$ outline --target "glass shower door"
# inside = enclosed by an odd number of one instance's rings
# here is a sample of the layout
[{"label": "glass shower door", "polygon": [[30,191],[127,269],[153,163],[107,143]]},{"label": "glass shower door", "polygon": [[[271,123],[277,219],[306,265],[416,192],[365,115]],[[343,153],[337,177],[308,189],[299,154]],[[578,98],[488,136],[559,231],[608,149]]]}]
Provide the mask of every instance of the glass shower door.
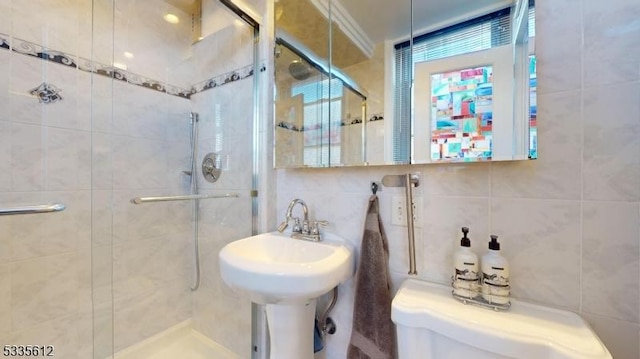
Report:
[{"label": "glass shower door", "polygon": [[[93,203],[94,359],[111,355],[123,359],[138,359],[168,357],[193,358],[250,358],[251,304],[228,289],[218,275],[218,252],[226,243],[252,234],[252,208],[254,92],[254,29],[219,1],[174,1],[154,0],[150,2],[94,0],[94,19],[104,20],[104,26],[94,27],[94,54],[111,51],[109,65],[94,71],[93,94]],[[192,195],[191,177],[196,176],[199,194],[213,195],[238,194],[234,197],[199,200],[197,219],[190,199],[132,204],[131,199],[141,197]],[[215,165],[222,171],[217,183],[207,182],[199,171],[204,156],[211,153],[216,155]],[[196,241],[198,249],[200,281],[198,290],[192,290],[196,282]],[[197,140],[191,138],[193,132],[190,113],[197,114]],[[197,143],[194,172],[192,168],[192,145]]]},{"label": "glass shower door", "polygon": [[[0,213],[10,208],[59,203],[66,207],[61,211],[36,214],[0,215],[0,345],[9,345],[9,354],[34,353],[34,345],[62,359],[102,359],[116,357],[152,358],[183,333],[191,335],[187,340],[219,353],[208,357],[250,357],[250,304],[227,289],[218,277],[217,253],[221,246],[252,233],[252,191],[254,29],[217,0],[88,0],[34,1],[0,0]],[[201,174],[187,174],[191,167],[190,112],[200,113],[197,165],[208,152],[217,152],[222,173],[218,183],[205,183]],[[195,219],[190,201],[131,204],[133,197],[189,195],[192,175],[198,175],[200,194],[238,192],[239,198],[200,200],[200,215]],[[201,286],[195,293],[190,289],[195,279],[195,220],[199,225]],[[185,352],[173,357],[196,358],[198,354]]]},{"label": "glass shower door", "polygon": [[32,214],[0,215],[0,347],[3,357],[52,354],[57,358],[88,358],[92,356],[91,195],[91,75],[80,67],[80,58],[91,56],[91,1],[32,1],[0,0],[0,213],[9,208],[61,203],[66,207],[61,211]]}]

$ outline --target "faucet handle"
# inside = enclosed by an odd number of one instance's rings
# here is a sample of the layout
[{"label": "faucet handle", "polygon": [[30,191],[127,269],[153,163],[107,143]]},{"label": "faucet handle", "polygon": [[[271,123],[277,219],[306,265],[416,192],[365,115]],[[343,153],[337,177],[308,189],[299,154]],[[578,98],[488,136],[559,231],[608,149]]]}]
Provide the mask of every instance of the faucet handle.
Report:
[{"label": "faucet handle", "polygon": [[314,221],[314,224],[311,229],[311,234],[319,234],[319,227],[322,226],[326,226],[330,223],[328,221],[324,220],[318,220]]}]

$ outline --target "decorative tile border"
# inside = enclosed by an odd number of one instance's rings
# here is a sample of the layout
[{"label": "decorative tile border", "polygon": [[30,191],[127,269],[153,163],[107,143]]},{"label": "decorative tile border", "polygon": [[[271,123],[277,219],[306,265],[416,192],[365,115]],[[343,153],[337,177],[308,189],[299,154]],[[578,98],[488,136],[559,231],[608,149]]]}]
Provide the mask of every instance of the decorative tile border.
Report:
[{"label": "decorative tile border", "polygon": [[[17,53],[38,58],[65,66],[76,68],[82,71],[93,73],[153,90],[188,99],[194,94],[213,88],[222,86],[229,83],[244,79],[253,75],[253,64],[214,77],[196,84],[189,89],[182,88],[148,78],[125,70],[61,52],[49,49],[37,44],[32,43],[28,41],[16,38],[11,39],[9,35],[0,33],[0,49],[12,50]],[[259,70],[262,72],[266,70],[264,63]]]},{"label": "decorative tile border", "polygon": [[220,75],[214,77],[204,81],[198,83],[191,88],[191,94],[195,94],[204,91],[230,83],[236,81],[244,79],[253,75],[253,65],[249,65],[242,68]]},{"label": "decorative tile border", "polygon": [[57,102],[63,99],[60,94],[61,90],[55,85],[44,82],[42,84],[35,88],[30,91],[30,94],[37,97],[40,103],[49,104]]},{"label": "decorative tile border", "polygon": [[[318,129],[321,127],[318,125],[299,128],[293,123],[284,121],[280,121],[276,126],[284,129],[297,132],[301,132]],[[341,122],[339,126],[348,126],[362,123],[362,121],[359,117],[349,122]],[[366,122],[371,122],[384,120],[383,115],[374,115]]]},{"label": "decorative tile border", "polygon": [[10,43],[8,39],[8,37],[5,37],[6,35],[0,33],[0,48],[6,49],[9,50],[10,48]]}]

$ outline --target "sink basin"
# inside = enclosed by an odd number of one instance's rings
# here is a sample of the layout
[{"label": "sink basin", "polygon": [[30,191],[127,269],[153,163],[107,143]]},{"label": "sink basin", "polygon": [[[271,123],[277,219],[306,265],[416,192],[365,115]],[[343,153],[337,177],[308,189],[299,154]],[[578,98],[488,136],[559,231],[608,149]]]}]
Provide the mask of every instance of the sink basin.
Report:
[{"label": "sink basin", "polygon": [[315,242],[290,238],[291,232],[272,232],[242,239],[226,245],[219,254],[220,273],[224,282],[237,292],[248,297],[254,302],[265,305],[270,341],[270,357],[281,359],[313,359],[313,332],[316,308],[316,299],[353,275],[355,270],[355,260],[352,247],[342,237],[329,233],[324,233],[322,242]]},{"label": "sink basin", "polygon": [[322,242],[315,242],[290,238],[290,232],[271,232],[241,239],[225,246],[219,254],[221,275],[225,283],[236,291],[248,296],[255,302],[263,304],[303,301],[314,299],[329,291],[343,281],[353,275],[355,266],[353,252],[347,241],[334,234],[324,232]]}]

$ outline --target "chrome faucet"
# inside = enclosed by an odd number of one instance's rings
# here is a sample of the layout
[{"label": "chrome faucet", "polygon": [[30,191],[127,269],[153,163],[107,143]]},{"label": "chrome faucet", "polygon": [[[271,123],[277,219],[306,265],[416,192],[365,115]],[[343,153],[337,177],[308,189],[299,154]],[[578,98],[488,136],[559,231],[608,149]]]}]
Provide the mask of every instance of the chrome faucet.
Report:
[{"label": "chrome faucet", "polygon": [[290,202],[286,214],[285,222],[284,220],[278,227],[278,231],[282,232],[288,227],[289,223],[292,219],[295,221],[294,227],[292,228],[292,232],[297,233],[301,233],[302,231],[299,218],[292,216],[292,211],[296,204],[300,204],[302,206],[304,217],[303,223],[306,223],[308,227],[308,208],[306,204],[303,200],[299,199],[295,199]]},{"label": "chrome faucet", "polygon": [[[301,239],[313,241],[320,241],[321,238],[318,226],[327,225],[329,221],[314,221],[314,225],[310,225],[308,208],[305,202],[300,199],[293,199],[290,203],[287,209],[285,220],[279,225],[277,229],[279,232],[283,232],[288,226],[290,221],[294,219],[294,225],[292,228],[292,233],[291,237],[297,239]],[[299,217],[294,217],[292,212],[296,204],[301,204],[304,216],[301,225]]]}]

